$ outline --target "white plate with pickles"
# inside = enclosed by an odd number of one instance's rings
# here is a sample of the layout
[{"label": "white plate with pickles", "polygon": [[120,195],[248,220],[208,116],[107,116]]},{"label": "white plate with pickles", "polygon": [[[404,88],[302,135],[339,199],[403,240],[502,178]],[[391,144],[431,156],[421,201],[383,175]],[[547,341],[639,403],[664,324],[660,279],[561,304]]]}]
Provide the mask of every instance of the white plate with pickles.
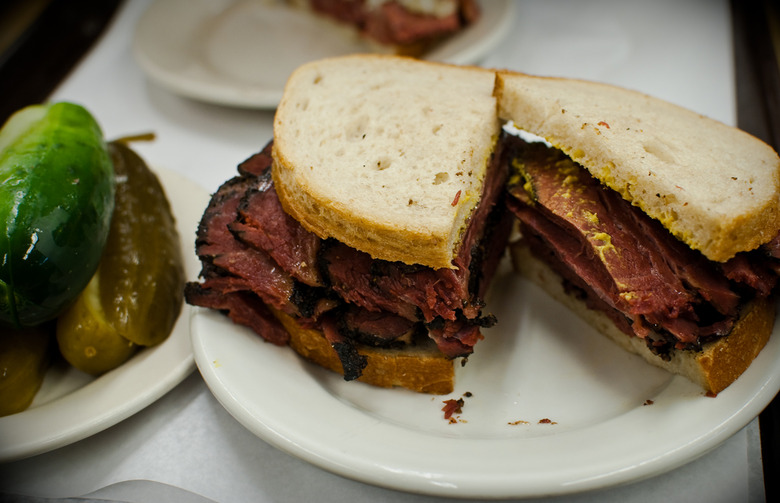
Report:
[{"label": "white plate with pickles", "polygon": [[[56,449],[93,435],[118,423],[154,402],[174,387],[193,371],[195,367],[190,341],[190,319],[189,308],[185,303],[169,337],[158,345],[142,349],[120,366],[98,377],[93,377],[70,366],[60,359],[55,359],[32,403],[26,410],[0,418],[0,462],[24,458]],[[208,194],[203,188],[172,171],[155,169],[171,204],[181,242],[186,279],[195,278],[201,268],[192,250],[192,239],[200,216],[208,201]]]}]

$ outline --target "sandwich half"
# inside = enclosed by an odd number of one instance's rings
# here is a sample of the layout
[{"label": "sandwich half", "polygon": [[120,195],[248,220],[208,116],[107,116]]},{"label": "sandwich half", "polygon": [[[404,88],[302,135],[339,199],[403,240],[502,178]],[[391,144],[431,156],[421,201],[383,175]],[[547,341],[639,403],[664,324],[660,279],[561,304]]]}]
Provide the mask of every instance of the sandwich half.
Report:
[{"label": "sandwich half", "polygon": [[421,57],[437,44],[458,33],[478,20],[480,13],[480,8],[475,0],[290,0],[296,7],[309,11],[333,22],[336,26],[360,37],[376,52],[417,57]]},{"label": "sandwich half", "polygon": [[743,373],[765,345],[775,322],[775,302],[771,294],[777,282],[780,219],[780,161],[772,148],[744,132],[669,103],[633,91],[593,82],[532,76],[499,71],[495,85],[500,118],[513,121],[515,127],[543,139],[543,143],[509,136],[505,148],[511,171],[508,204],[518,219],[521,238],[511,245],[514,266],[623,347],[644,357],[648,362],[690,379],[711,393],[719,393]]},{"label": "sandwich half", "polygon": [[275,116],[273,141],[239,166],[239,173],[215,192],[199,226],[196,250],[203,264],[200,282],[187,284],[187,303],[222,310],[234,321],[250,327],[272,343],[287,344],[306,358],[345,377],[384,387],[398,386],[425,393],[450,393],[453,388],[453,360],[467,357],[482,337],[481,329],[496,322],[484,309],[484,295],[506,245],[513,220],[504,201],[507,172],[497,140],[501,132],[493,95],[494,73],[485,69],[426,63],[403,57],[361,55],[322,60],[302,66],[291,75]]}]

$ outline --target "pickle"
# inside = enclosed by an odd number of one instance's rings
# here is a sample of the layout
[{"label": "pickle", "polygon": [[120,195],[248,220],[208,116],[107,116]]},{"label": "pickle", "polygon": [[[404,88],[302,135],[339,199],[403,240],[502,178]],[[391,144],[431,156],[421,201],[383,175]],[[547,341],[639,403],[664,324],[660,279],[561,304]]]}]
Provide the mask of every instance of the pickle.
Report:
[{"label": "pickle", "polygon": [[125,180],[117,185],[117,203],[121,209],[119,215],[112,224],[112,232],[118,235],[108,241],[101,266],[101,298],[107,318],[125,338],[141,346],[157,345],[168,337],[179,315],[183,301],[183,290],[185,279],[180,241],[173,214],[163,188],[156,176],[136,153],[122,142],[112,142],[109,146],[113,161]]},{"label": "pickle", "polygon": [[43,381],[53,355],[54,337],[52,324],[45,324],[35,327],[21,330],[0,328],[0,416],[10,415],[27,409],[33,400]]},{"label": "pickle", "polygon": [[99,292],[100,272],[98,271],[74,304],[57,319],[56,337],[60,352],[67,362],[77,369],[94,376],[98,376],[117,367],[129,359],[139,347],[126,339],[107,321],[102,309]]},{"label": "pickle", "polygon": [[184,273],[179,238],[171,209],[160,182],[138,155],[121,142],[111,142],[109,147],[116,178],[116,203],[110,231],[101,262],[95,276],[74,306],[58,319],[57,338],[61,353],[75,367],[93,374],[102,373],[122,363],[134,353],[138,346],[153,346],[167,338],[180,312],[183,300]]},{"label": "pickle", "polygon": [[0,221],[5,222],[5,232],[0,234],[0,325],[17,328],[33,326],[54,318],[73,302],[90,280],[98,266],[107,237],[114,204],[114,180],[111,162],[100,128],[92,116],[83,107],[69,103],[29,106],[15,113],[0,130]]}]

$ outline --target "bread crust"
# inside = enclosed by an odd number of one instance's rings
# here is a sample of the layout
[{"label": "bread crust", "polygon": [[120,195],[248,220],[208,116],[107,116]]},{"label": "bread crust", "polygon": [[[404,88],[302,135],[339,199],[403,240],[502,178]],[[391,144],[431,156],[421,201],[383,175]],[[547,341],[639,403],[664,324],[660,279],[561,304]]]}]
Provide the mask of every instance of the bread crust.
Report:
[{"label": "bread crust", "polygon": [[[432,340],[423,344],[395,349],[379,348],[362,345],[358,346],[359,353],[367,358],[367,364],[358,380],[378,387],[391,388],[398,387],[421,393],[432,394],[450,394],[454,388],[454,363],[438,350]],[[328,370],[343,375],[342,363],[321,331],[301,327],[293,317],[272,308],[274,314],[290,335],[289,346],[302,357]]]},{"label": "bread crust", "polygon": [[272,174],[277,194],[283,209],[306,229],[323,239],[334,238],[351,247],[369,254],[375,259],[403,262],[407,264],[419,264],[437,268],[452,268],[452,261],[454,257],[452,236],[421,229],[399,229],[382,225],[376,221],[335,202],[313,196],[305,190],[300,190],[300,182],[295,179],[294,169],[285,168],[281,166],[291,166],[282,153],[275,152]]},{"label": "bread crust", "polygon": [[626,350],[640,356],[646,361],[671,373],[681,375],[696,383],[709,393],[716,394],[726,388],[744,373],[769,340],[774,325],[776,313],[776,301],[772,298],[758,299],[743,306],[739,318],[729,335],[704,344],[701,351],[673,350],[670,361],[665,361],[650,351],[644,341],[638,337],[630,336],[618,329],[605,313],[587,308],[584,301],[566,293],[560,276],[534,255],[521,241],[510,244],[513,268],[523,276],[539,286],[553,298],[564,305],[599,332],[606,336]]}]

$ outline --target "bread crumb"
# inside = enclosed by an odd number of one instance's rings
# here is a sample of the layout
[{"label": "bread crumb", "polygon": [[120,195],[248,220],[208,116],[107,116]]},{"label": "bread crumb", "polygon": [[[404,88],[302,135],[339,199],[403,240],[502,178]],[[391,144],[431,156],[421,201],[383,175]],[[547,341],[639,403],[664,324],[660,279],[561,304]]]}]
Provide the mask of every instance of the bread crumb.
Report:
[{"label": "bread crumb", "polygon": [[525,424],[529,424],[529,422],[528,421],[520,420],[516,420],[518,421],[513,421],[506,423],[509,425],[515,426],[516,425]]}]

